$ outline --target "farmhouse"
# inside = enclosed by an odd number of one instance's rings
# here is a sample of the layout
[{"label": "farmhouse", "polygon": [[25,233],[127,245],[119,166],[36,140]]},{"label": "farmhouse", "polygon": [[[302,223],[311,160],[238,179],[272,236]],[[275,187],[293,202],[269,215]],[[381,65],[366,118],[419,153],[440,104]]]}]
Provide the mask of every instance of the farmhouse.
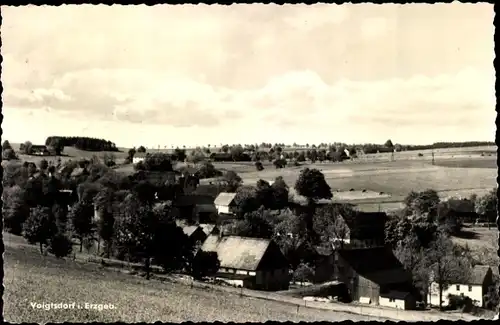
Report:
[{"label": "farmhouse", "polygon": [[438,207],[438,212],[439,216],[444,217],[453,217],[458,219],[463,222],[470,223],[474,223],[479,216],[475,210],[475,206],[474,202],[466,199],[451,199],[440,203]]},{"label": "farmhouse", "polygon": [[287,290],[289,286],[289,275],[288,262],[277,245],[272,240],[234,236],[212,235],[207,238],[200,250],[207,251],[216,252],[220,261],[220,268],[217,273],[216,277],[237,286],[260,290]]},{"label": "farmhouse", "polygon": [[206,240],[207,236],[203,229],[203,228],[197,225],[191,225],[184,222],[180,220],[176,220],[176,225],[182,229],[185,235],[186,234],[193,242],[197,242],[202,243]]},{"label": "farmhouse", "polygon": [[351,293],[351,298],[358,301],[398,308],[411,309],[415,308],[415,298],[413,294],[413,288],[411,280],[411,274],[405,271],[402,265],[393,254],[391,250],[384,247],[372,248],[348,249],[337,250],[335,256],[335,276],[336,280],[344,282]]},{"label": "farmhouse", "polygon": [[132,163],[135,164],[140,163],[138,162],[144,161],[146,157],[146,153],[141,153],[139,152],[135,154],[132,159]]},{"label": "farmhouse", "polygon": [[214,199],[207,195],[201,195],[190,194],[186,195],[181,195],[177,197],[173,203],[173,212],[176,217],[181,219],[188,220],[192,222],[203,223],[211,223],[216,221],[217,217],[217,210],[214,204]]},{"label": "farmhouse", "polygon": [[33,155],[46,156],[50,155],[50,153],[46,146],[44,145],[32,145],[31,148],[31,154]]},{"label": "farmhouse", "polygon": [[[488,266],[482,265],[476,265],[472,270],[470,278],[466,283],[454,284],[449,286],[443,290],[442,299],[442,305],[445,306],[449,303],[448,295],[467,296],[472,300],[474,305],[481,307],[484,307],[484,301],[483,297],[488,291],[489,286],[493,283],[492,269]],[[429,304],[435,305],[439,305],[439,288],[436,282],[431,282],[430,292],[428,298]]]},{"label": "farmhouse", "polygon": [[218,213],[221,214],[231,214],[231,215],[235,213],[236,205],[236,204],[234,200],[236,193],[232,193],[222,192],[216,198],[214,202],[216,208]]}]

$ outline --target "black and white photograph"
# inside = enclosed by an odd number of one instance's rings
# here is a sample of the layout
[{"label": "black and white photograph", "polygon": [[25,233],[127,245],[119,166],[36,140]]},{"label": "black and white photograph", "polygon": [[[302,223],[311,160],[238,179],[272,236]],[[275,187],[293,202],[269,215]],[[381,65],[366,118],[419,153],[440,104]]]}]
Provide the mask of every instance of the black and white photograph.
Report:
[{"label": "black and white photograph", "polygon": [[1,6],[2,162],[3,320],[13,323],[111,322],[252,322],[379,321],[498,320],[499,306],[498,203],[496,125],[494,4],[459,2],[431,4],[343,4],[121,5]]}]

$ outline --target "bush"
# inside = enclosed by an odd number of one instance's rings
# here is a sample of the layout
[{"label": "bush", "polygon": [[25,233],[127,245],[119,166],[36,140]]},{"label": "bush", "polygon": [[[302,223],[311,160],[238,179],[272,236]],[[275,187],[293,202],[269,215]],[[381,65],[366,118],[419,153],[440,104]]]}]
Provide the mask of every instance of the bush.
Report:
[{"label": "bush", "polygon": [[5,160],[17,160],[18,158],[13,150],[14,149],[6,149],[2,151],[2,159]]},{"label": "bush", "polygon": [[140,146],[137,150],[138,153],[144,153],[146,152],[146,148],[144,146]]},{"label": "bush", "polygon": [[53,254],[54,255],[58,258],[60,258],[68,256],[72,251],[72,243],[70,239],[66,236],[64,234],[59,233],[54,236],[54,238],[53,236],[49,242],[49,253]]},{"label": "bush", "polygon": [[257,170],[257,171],[261,171],[264,170],[263,164],[259,161],[257,161],[256,163],[255,161],[255,166]]},{"label": "bush", "polygon": [[423,154],[422,153],[418,153],[418,157],[423,157]]}]

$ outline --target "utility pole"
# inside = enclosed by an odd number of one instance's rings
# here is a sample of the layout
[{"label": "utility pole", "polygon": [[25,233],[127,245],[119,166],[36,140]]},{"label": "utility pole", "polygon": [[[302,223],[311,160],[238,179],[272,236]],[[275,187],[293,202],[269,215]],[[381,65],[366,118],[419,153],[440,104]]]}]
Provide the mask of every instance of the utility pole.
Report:
[{"label": "utility pole", "polygon": [[432,165],[436,164],[435,163],[434,154],[434,150],[432,150]]}]

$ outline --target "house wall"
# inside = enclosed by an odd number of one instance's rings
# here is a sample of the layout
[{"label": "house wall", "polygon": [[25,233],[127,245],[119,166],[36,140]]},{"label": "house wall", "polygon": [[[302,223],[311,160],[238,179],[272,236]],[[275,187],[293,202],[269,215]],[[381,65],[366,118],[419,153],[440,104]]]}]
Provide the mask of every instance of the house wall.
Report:
[{"label": "house wall", "polygon": [[133,157],[132,162],[135,164],[141,161],[144,161],[145,158],[143,157]]},{"label": "house wall", "polygon": [[231,214],[232,212],[229,206],[220,205],[216,205],[216,210],[217,208],[218,213],[222,213]]},{"label": "house wall", "polygon": [[287,268],[281,268],[283,269],[265,270],[258,270],[256,273],[256,289],[265,290],[272,290],[276,291],[281,290],[287,290],[289,287],[289,273]]},{"label": "house wall", "polygon": [[[441,304],[446,307],[449,303],[448,296],[450,294],[458,296],[463,295],[468,297],[473,300],[474,305],[479,306],[483,306],[483,289],[482,285],[472,285],[469,292],[469,285],[460,284],[458,290],[456,283],[443,290],[442,299],[443,303]],[[439,306],[439,287],[437,283],[432,283],[431,286],[429,296],[429,303],[434,306]]]},{"label": "house wall", "polygon": [[357,288],[354,288],[355,291],[357,291],[357,295],[358,299],[357,298],[358,301],[360,297],[369,297],[371,300],[372,304],[376,304],[375,305],[379,304],[379,301],[380,287],[376,284],[368,279],[365,278],[361,276],[357,275]]},{"label": "house wall", "polygon": [[394,308],[399,309],[407,309],[406,306],[405,300],[401,299],[392,299],[384,297],[380,297],[379,300],[379,305],[382,306]]}]

